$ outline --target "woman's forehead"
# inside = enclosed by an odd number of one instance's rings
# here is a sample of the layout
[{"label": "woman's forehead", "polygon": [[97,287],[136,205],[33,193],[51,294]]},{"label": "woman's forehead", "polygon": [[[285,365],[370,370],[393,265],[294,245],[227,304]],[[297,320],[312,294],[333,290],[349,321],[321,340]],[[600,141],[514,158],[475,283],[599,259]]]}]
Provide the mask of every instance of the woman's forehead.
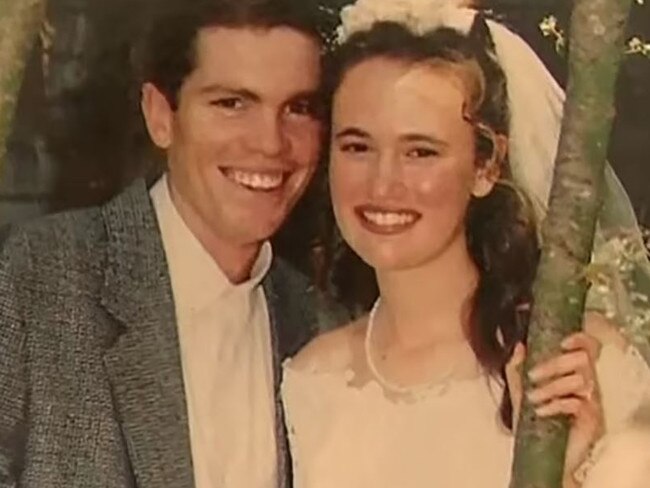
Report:
[{"label": "woman's forehead", "polygon": [[406,63],[386,58],[374,58],[358,64],[347,73],[337,91],[334,104],[335,114],[341,111],[366,112],[385,109],[396,110],[403,108],[417,109],[427,107],[449,107],[459,113],[467,100],[466,85],[456,72],[445,65],[432,65],[428,63]]}]

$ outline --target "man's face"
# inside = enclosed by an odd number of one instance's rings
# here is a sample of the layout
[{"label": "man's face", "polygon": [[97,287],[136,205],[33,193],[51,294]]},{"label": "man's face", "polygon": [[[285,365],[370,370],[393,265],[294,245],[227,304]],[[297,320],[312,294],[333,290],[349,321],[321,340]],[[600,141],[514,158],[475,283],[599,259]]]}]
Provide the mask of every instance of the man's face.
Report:
[{"label": "man's face", "polygon": [[177,110],[173,111],[161,93],[151,85],[144,86],[143,107],[150,134],[156,144],[167,151],[172,197],[181,214],[195,233],[209,235],[208,239],[236,246],[256,244],[270,237],[281,225],[303,192],[317,164],[321,140],[321,123],[315,111],[320,80],[320,46],[316,40],[294,29],[283,26],[267,29],[214,27],[200,30],[196,42],[195,68],[185,80],[179,92]]}]

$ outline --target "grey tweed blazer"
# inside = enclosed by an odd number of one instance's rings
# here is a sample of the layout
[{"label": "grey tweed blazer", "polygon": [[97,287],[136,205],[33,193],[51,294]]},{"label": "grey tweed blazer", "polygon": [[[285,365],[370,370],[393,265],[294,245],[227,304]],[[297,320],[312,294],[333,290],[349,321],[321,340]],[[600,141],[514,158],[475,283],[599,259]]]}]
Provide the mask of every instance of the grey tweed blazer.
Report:
[{"label": "grey tweed blazer", "polygon": [[[173,299],[165,256],[154,212],[144,181],[139,181],[104,206],[56,215],[12,230],[4,242],[0,262],[0,487],[53,488],[93,487],[188,488],[194,487],[185,398]],[[279,399],[281,361],[296,352],[325,321],[331,316],[303,276],[277,259],[263,283],[268,302],[273,336],[280,485],[290,486],[290,464]]]}]

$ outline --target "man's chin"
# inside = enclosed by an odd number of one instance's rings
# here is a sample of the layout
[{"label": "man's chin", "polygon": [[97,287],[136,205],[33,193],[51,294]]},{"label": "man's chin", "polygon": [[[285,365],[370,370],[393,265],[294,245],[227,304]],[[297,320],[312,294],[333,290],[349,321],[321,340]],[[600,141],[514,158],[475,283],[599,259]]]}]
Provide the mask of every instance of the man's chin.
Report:
[{"label": "man's chin", "polygon": [[241,241],[242,245],[258,245],[269,240],[277,233],[281,226],[282,222],[272,221],[258,221],[255,223],[252,218],[248,222],[246,231],[241,236]]}]

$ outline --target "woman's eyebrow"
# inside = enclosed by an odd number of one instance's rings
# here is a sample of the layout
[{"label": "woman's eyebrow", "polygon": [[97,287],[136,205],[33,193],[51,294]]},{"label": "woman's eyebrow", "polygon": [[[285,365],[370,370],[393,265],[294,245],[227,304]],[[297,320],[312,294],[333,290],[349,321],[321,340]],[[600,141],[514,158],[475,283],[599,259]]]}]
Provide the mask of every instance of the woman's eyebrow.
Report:
[{"label": "woman's eyebrow", "polygon": [[361,129],[356,127],[349,127],[341,130],[335,133],[335,138],[340,138],[350,136],[365,138],[371,137],[368,133]]},{"label": "woman's eyebrow", "polygon": [[405,142],[423,142],[433,144],[439,146],[447,146],[448,143],[434,136],[425,134],[417,133],[408,133],[401,136],[400,135],[400,139]]}]

